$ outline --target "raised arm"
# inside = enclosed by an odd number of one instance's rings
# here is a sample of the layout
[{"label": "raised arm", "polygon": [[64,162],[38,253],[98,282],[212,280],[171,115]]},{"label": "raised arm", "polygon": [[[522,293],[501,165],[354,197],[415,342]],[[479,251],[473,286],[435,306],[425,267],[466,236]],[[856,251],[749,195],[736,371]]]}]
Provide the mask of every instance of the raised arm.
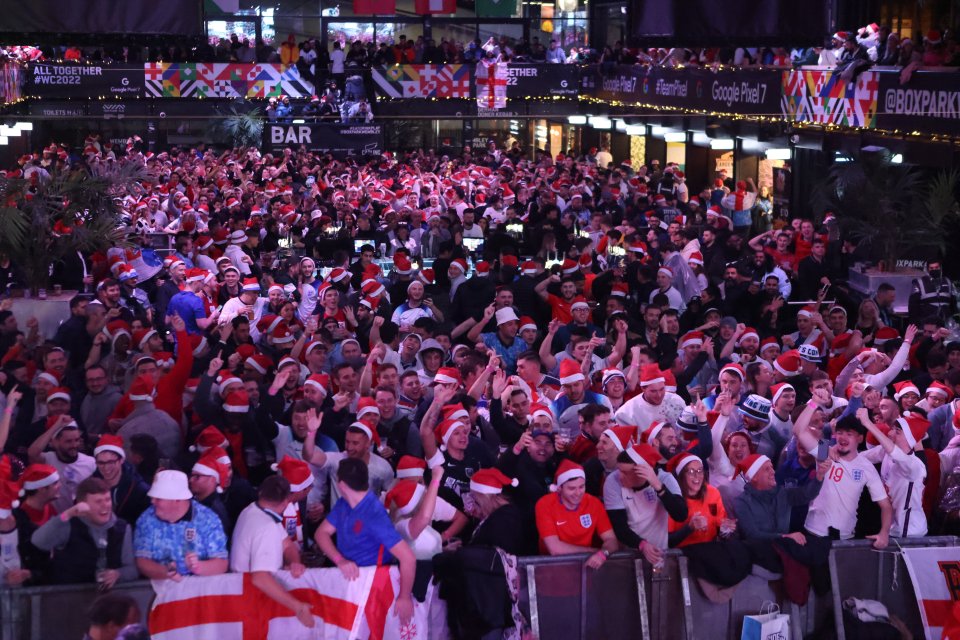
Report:
[{"label": "raised arm", "polygon": [[558,320],[554,319],[548,325],[548,331],[541,344],[539,350],[539,354],[542,364],[549,371],[555,368],[557,364],[557,360],[552,351],[552,344],[555,336],[561,325]]},{"label": "raised arm", "polygon": [[414,516],[411,519],[409,523],[409,533],[412,539],[416,539],[425,528],[431,524],[436,505],[438,490],[441,485],[444,470],[442,464],[431,468],[431,481],[427,488]]},{"label": "raised arm", "polygon": [[316,434],[319,430],[323,416],[323,413],[314,408],[309,411],[307,420],[308,434],[304,441],[303,452],[303,457],[305,461],[320,467],[324,466],[327,460],[327,454],[316,446],[315,440]]}]

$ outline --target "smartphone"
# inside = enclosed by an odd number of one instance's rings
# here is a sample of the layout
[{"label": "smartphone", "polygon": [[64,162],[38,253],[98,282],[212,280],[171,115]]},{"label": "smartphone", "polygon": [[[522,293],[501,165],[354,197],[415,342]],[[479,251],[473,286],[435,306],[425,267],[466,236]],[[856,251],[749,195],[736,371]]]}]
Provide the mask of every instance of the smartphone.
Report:
[{"label": "smartphone", "polygon": [[818,442],[818,446],[816,458],[818,462],[824,461],[829,457],[830,442],[821,440]]}]

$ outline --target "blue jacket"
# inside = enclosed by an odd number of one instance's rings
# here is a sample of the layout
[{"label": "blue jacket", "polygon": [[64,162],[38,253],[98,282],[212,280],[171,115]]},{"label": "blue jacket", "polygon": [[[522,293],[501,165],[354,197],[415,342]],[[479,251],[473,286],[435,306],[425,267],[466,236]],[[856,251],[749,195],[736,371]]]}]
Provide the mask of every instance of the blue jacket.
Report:
[{"label": "blue jacket", "polygon": [[744,538],[750,540],[771,540],[779,538],[784,534],[790,533],[790,522],[793,507],[811,502],[818,495],[822,482],[814,479],[802,487],[792,488],[778,487],[764,491],[758,491],[749,484],[746,485],[743,493],[735,499],[735,511],[739,528]]}]

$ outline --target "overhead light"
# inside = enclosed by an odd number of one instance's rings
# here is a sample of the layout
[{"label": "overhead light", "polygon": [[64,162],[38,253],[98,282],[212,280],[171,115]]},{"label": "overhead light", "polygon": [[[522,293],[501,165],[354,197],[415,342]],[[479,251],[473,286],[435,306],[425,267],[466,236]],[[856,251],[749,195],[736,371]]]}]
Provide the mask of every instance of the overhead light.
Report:
[{"label": "overhead light", "polygon": [[583,125],[587,123],[587,117],[582,115],[574,115],[568,117],[568,123],[574,125]]},{"label": "overhead light", "polygon": [[0,125],[0,135],[8,137],[16,137],[20,135],[20,131],[15,127],[17,126]]},{"label": "overhead light", "polygon": [[734,147],[734,143],[733,139],[712,139],[710,143],[711,149],[716,150],[732,150]]},{"label": "overhead light", "polygon": [[19,129],[23,131],[33,131],[33,122],[24,121],[22,122],[18,122],[15,126]]},{"label": "overhead light", "polygon": [[8,145],[9,141],[9,137],[0,135],[0,146],[4,146]]},{"label": "overhead light", "polygon": [[768,160],[791,160],[792,152],[790,148],[771,148],[765,151],[765,155]]},{"label": "overhead light", "polygon": [[598,129],[609,129],[612,125],[612,121],[610,118],[603,116],[592,116],[589,120],[591,126]]},{"label": "overhead light", "polygon": [[632,136],[642,136],[646,134],[646,129],[645,125],[627,125],[625,129],[625,133]]},{"label": "overhead light", "polygon": [[671,131],[667,128],[662,126],[655,125],[651,127],[651,134],[655,137],[663,137]]},{"label": "overhead light", "polygon": [[894,164],[902,164],[903,162],[903,155],[899,153],[895,154],[893,154],[890,159],[890,162]]},{"label": "overhead light", "polygon": [[664,140],[667,142],[679,143],[686,142],[687,138],[686,132],[671,132],[664,134]]},{"label": "overhead light", "polygon": [[615,130],[623,132],[627,130],[627,125],[625,121],[621,119],[614,119]]},{"label": "overhead light", "polygon": [[292,124],[305,124],[305,120],[303,119],[294,119],[293,121],[292,119]]}]

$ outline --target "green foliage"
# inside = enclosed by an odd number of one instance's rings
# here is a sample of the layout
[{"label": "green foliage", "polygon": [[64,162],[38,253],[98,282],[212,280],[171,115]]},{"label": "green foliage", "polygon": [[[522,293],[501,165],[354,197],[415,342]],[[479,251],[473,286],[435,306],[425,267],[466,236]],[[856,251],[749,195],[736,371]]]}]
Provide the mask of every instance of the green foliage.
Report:
[{"label": "green foliage", "polygon": [[811,196],[815,208],[836,210],[844,231],[862,246],[868,248],[874,258],[895,265],[898,258],[912,251],[943,253],[945,249],[945,224],[960,215],[956,192],[960,178],[959,170],[943,171],[931,177],[914,167],[892,163],[889,151],[883,150],[863,152],[853,162],[835,163],[830,169],[824,182],[817,186]]},{"label": "green foliage", "polygon": [[46,287],[52,263],[57,259],[75,252],[93,253],[123,242],[124,233],[119,221],[119,198],[126,193],[136,194],[141,180],[150,178],[143,168],[122,164],[116,171],[95,176],[84,168],[52,173],[49,180],[41,180],[35,185],[27,180],[0,178],[0,251],[7,252],[22,269],[30,286],[35,289]]},{"label": "green foliage", "polygon": [[251,110],[239,109],[235,105],[231,105],[230,111],[221,118],[214,120],[210,128],[210,136],[214,143],[235,148],[242,148],[260,146],[262,139],[264,122],[261,109],[258,107]]}]

